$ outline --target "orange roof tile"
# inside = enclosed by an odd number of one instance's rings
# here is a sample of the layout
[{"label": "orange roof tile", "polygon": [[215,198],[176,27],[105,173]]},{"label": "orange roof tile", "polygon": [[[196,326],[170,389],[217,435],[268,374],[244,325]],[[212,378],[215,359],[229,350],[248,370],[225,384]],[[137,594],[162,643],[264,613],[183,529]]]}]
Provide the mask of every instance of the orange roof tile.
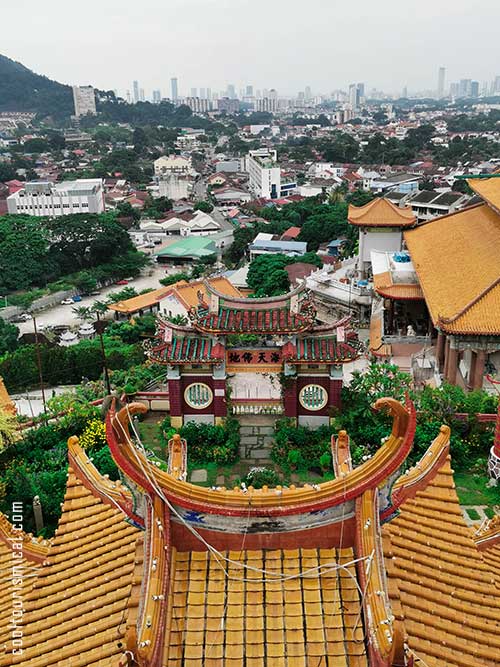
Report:
[{"label": "orange roof tile", "polygon": [[382,198],[376,198],[364,206],[358,207],[351,204],[348,210],[348,220],[352,225],[371,227],[408,227],[412,226],[416,223],[416,219],[410,207],[401,208],[397,207],[387,200]]},{"label": "orange roof tile", "polygon": [[398,517],[384,526],[386,562],[391,558],[393,567],[388,576],[396,578],[410,648],[430,667],[472,667],[497,665],[500,648],[500,590],[496,588],[492,573],[478,551],[460,510],[448,456],[447,461],[436,477],[424,491],[419,491],[415,498],[405,502]]},{"label": "orange roof tile", "polygon": [[391,271],[387,271],[373,276],[374,286],[375,290],[382,296],[392,299],[399,300],[423,300],[424,298],[420,285],[417,283],[393,283]]},{"label": "orange roof tile", "polygon": [[500,214],[500,177],[490,178],[486,179],[482,178],[478,179],[468,179],[467,183],[476,194],[482,198],[493,208]]},{"label": "orange roof tile", "polygon": [[[171,594],[172,614],[170,626],[165,638],[168,667],[199,663],[231,667],[268,664],[288,666],[315,664],[323,658],[327,665],[367,667],[362,623],[358,622],[360,612],[360,597],[356,585],[356,572],[354,566],[349,566],[350,573],[325,568],[319,577],[271,581],[255,571],[242,568],[231,562],[226,564],[230,578],[225,577],[216,558],[208,552],[174,552]],[[288,576],[293,572],[331,563],[350,563],[354,558],[352,549],[302,549],[298,550],[224,552],[223,556],[238,562]],[[179,662],[179,652],[172,647],[182,647],[184,659]],[[288,597],[293,591],[296,602],[289,601]],[[189,589],[183,590],[186,575]],[[219,604],[215,608],[213,602],[215,595]],[[201,591],[196,584],[200,578]],[[325,600],[330,597],[334,604]]]},{"label": "orange roof tile", "polygon": [[70,468],[60,522],[43,567],[30,591],[25,598],[23,622],[23,654],[19,656],[0,655],[0,666],[21,664],[26,667],[47,667],[72,664],[83,666],[111,663],[112,656],[123,656],[123,651],[116,645],[124,638],[137,542],[140,531],[126,523],[121,512],[106,505],[92,495],[76,478]]},{"label": "orange roof tile", "polygon": [[[198,305],[198,292],[201,291],[205,299],[208,299],[208,293],[204,284],[203,280],[192,281],[175,287],[176,293],[188,308]],[[208,283],[219,292],[227,296],[231,296],[241,298],[242,294],[226,277],[208,278]]]},{"label": "orange roof tile", "polygon": [[405,240],[434,324],[446,332],[460,334],[500,335],[500,263],[498,251],[500,244],[500,216],[485,204],[435,219],[414,229],[405,232]]},{"label": "orange roof tile", "polygon": [[[115,303],[109,305],[108,309],[116,312],[132,314],[140,310],[154,306],[165,296],[171,291],[172,286],[168,286],[166,287],[162,287],[140,295]],[[180,281],[181,283],[186,281]]]}]

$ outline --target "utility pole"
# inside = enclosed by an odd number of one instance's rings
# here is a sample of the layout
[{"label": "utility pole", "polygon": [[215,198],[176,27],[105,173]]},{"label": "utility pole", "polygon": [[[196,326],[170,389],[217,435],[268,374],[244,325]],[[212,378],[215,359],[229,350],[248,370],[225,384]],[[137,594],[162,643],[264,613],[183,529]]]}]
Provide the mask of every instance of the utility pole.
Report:
[{"label": "utility pole", "polygon": [[[112,394],[111,393],[111,388],[109,375],[107,367],[105,351],[102,333],[102,329],[99,325],[98,329],[98,333],[100,341],[101,352],[102,356],[103,368],[105,379],[108,395]],[[97,322],[100,323],[100,315],[98,311],[96,311]]]},{"label": "utility pole", "polygon": [[33,321],[35,337],[35,342],[37,361],[39,376],[42,397],[43,409],[45,415],[46,413],[46,402],[45,395],[44,384],[41,361],[40,348],[38,333],[35,316],[33,316]]}]

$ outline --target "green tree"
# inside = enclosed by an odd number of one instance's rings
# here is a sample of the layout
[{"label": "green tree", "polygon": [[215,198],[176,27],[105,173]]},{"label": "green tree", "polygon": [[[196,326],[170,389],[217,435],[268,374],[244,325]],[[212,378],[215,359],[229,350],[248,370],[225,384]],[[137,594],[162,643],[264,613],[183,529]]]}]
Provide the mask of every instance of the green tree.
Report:
[{"label": "green tree", "polygon": [[200,201],[195,204],[194,209],[195,210],[199,210],[208,214],[209,214],[214,210],[214,206],[208,201]]},{"label": "green tree", "polygon": [[5,321],[4,319],[0,318],[0,357],[7,352],[13,352],[18,347],[19,329],[14,325]]}]

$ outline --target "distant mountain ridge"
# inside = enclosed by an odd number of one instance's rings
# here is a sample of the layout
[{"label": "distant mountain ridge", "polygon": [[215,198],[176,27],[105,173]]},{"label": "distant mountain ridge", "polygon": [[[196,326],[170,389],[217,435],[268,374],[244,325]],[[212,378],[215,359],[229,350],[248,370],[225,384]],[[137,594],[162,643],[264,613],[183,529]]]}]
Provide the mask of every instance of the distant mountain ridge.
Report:
[{"label": "distant mountain ridge", "polygon": [[62,84],[46,77],[35,73],[20,63],[0,54],[0,111],[28,111],[35,112],[43,116],[51,115],[59,117],[68,116],[74,113],[73,106],[72,90],[71,86]]}]

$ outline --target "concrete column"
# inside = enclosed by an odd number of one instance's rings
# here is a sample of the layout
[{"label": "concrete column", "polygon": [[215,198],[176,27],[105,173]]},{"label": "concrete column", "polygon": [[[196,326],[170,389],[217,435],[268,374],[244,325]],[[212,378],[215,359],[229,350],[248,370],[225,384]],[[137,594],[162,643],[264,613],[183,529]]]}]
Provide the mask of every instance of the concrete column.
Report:
[{"label": "concrete column", "polygon": [[438,364],[439,371],[441,372],[443,368],[444,362],[445,346],[446,338],[443,332],[439,331],[438,334],[436,348],[436,356]]},{"label": "concrete column", "polygon": [[483,384],[483,377],[485,368],[486,356],[486,352],[483,350],[478,350],[476,353],[476,361],[475,365],[474,374],[472,377],[472,389],[481,389]]}]

